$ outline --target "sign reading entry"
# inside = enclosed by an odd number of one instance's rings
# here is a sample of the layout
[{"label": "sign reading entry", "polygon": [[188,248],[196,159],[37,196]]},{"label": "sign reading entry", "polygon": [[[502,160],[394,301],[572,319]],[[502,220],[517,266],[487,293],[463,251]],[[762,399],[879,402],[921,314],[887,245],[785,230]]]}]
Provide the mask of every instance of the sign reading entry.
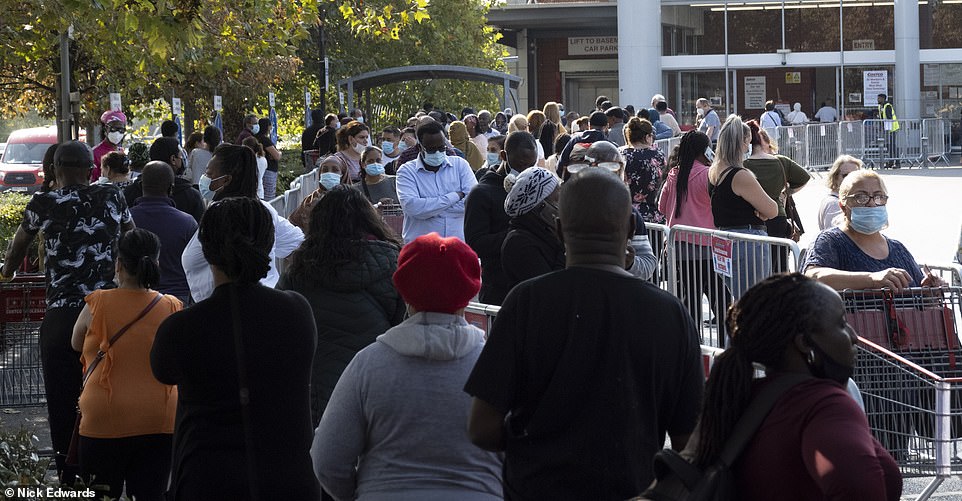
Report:
[{"label": "sign reading entry", "polygon": [[568,37],[568,55],[616,55],[618,52],[618,37]]}]

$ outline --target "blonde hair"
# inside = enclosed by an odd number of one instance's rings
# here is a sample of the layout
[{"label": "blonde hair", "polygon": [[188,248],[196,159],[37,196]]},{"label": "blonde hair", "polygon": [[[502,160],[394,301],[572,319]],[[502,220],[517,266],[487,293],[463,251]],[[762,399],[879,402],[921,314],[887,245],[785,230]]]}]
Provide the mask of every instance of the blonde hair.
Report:
[{"label": "blonde hair", "polygon": [[880,175],[874,171],[869,169],[859,169],[849,174],[841,183],[839,187],[839,199],[844,202],[846,198],[851,192],[854,186],[861,181],[866,180],[873,179],[879,182],[882,191],[886,196],[888,193],[884,181]]},{"label": "blonde hair", "polygon": [[744,123],[739,115],[733,114],[728,116],[725,122],[722,126],[719,134],[715,151],[715,156],[712,167],[719,168],[723,166],[730,167],[740,167],[743,165],[744,155],[743,149],[747,137],[750,137],[751,131],[748,125]]},{"label": "blonde hair", "polygon": [[847,163],[852,163],[856,165],[856,170],[861,170],[865,164],[859,159],[850,155],[840,155],[834,162],[827,174],[826,180],[826,184],[832,192],[839,192],[840,185],[842,180],[838,179],[840,172],[842,166]]},{"label": "blonde hair", "polygon": [[546,118],[550,121],[556,124],[560,124],[561,120],[560,112],[560,108],[557,102],[550,101],[546,103],[543,108],[543,112]]},{"label": "blonde hair", "polygon": [[545,113],[538,110],[533,110],[528,113],[527,118],[529,132],[536,135],[540,132],[541,127],[547,119]]},{"label": "blonde hair", "polygon": [[516,114],[511,117],[508,126],[508,133],[516,132],[521,131],[528,132],[528,123],[527,119],[524,115],[520,114]]}]

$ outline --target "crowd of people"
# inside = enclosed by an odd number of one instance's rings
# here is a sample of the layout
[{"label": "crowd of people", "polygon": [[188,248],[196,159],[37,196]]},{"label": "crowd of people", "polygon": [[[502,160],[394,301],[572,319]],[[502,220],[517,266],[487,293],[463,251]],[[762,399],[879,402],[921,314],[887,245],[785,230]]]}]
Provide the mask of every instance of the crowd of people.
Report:
[{"label": "crowd of people", "polygon": [[[731,275],[715,273],[709,233],[691,234],[675,254],[678,268],[678,298],[655,286],[664,242],[649,240],[646,224],[684,225],[737,235],[793,237],[791,195],[810,181],[807,171],[776,151],[765,120],[721,119],[706,98],[697,100],[698,125],[683,130],[663,96],[655,95],[650,107],[614,106],[604,95],[584,118],[554,102],[525,114],[464,108],[459,119],[426,105],[405,124],[373,131],[360,111],[344,117],[316,112],[301,141],[305,150],[318,150],[305,167],[318,168],[319,186],[287,219],[265,201],[274,195],[280,150],[270,139],[270,122],[250,114],[234,143],[225,143],[214,126],[189,136],[186,149],[173,136],[119,150],[127,118],[117,111],[103,114],[105,140],[93,149],[77,141],[54,145],[43,160],[48,184],[30,200],[0,275],[10,281],[33,238],[43,238],[47,260],[47,311],[39,334],[52,440],[61,481],[78,476],[103,495],[156,499],[625,499],[639,495],[652,483],[652,459],[666,441],[704,467],[713,464],[755,392],[783,378],[797,378],[756,434],[733,473],[743,499],[899,499],[902,479],[890,454],[872,437],[865,415],[843,388],[854,370],[854,338],[836,289],[942,285],[921,269],[904,246],[884,236],[888,195],[882,177],[851,157],[840,157],[827,175],[829,193],[819,209],[820,232],[798,273],[787,274],[787,259],[756,238],[735,242]],[[703,294],[728,341],[705,386],[700,346]],[[501,307],[488,335],[464,319],[471,300]],[[383,221],[381,209],[396,205],[403,211],[403,229],[397,234]],[[682,138],[667,157],[654,146],[660,137]],[[72,433],[80,438],[76,463],[68,454]],[[753,362],[766,366],[766,378],[753,379]]]}]

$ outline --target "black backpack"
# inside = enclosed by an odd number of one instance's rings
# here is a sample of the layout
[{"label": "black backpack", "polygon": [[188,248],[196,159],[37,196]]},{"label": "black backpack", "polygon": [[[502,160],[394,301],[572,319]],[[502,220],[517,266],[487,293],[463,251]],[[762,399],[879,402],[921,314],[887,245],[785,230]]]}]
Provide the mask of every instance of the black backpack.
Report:
[{"label": "black backpack", "polygon": [[[729,501],[737,499],[735,488],[735,480],[730,468],[742,451],[747,445],[778,399],[790,388],[812,377],[801,374],[783,374],[763,388],[761,392],[753,399],[733,430],[716,462],[704,470],[689,461],[685,456],[693,456],[689,447],[683,455],[671,449],[665,449],[655,454],[653,465],[655,481],[642,495],[640,499],[656,501]],[[697,427],[691,436],[697,438]]]}]

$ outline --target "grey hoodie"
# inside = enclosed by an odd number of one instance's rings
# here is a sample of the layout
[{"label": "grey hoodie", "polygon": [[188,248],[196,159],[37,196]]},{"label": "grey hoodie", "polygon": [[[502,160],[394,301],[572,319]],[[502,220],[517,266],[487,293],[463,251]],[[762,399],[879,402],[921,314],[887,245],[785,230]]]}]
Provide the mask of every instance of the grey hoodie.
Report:
[{"label": "grey hoodie", "polygon": [[502,499],[501,462],[498,455],[481,450],[468,441],[466,426],[471,398],[461,390],[483,347],[483,331],[467,323],[463,317],[440,313],[420,312],[379,336],[376,342],[360,351],[343,372],[315,434],[312,450],[315,472],[323,488],[337,499],[380,500],[449,500],[488,501]]}]

